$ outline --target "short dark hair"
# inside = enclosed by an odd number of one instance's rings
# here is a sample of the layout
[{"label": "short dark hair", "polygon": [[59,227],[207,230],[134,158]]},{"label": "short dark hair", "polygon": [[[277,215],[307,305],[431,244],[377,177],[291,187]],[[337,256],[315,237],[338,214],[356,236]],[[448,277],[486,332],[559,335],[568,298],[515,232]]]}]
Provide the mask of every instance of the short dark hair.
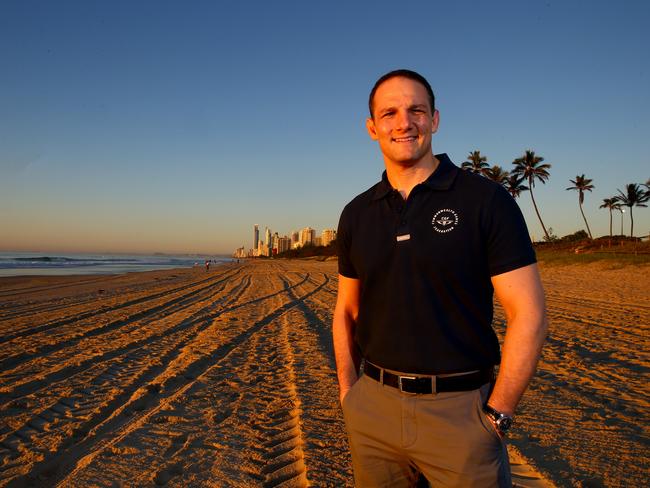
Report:
[{"label": "short dark hair", "polygon": [[402,77],[410,79],[423,85],[427,92],[429,98],[432,115],[435,110],[435,97],[430,84],[422,75],[414,71],[406,69],[397,69],[389,72],[380,77],[376,82],[371,91],[368,102],[370,115],[373,118],[373,101],[376,91],[381,84],[390,79],[397,77]]}]

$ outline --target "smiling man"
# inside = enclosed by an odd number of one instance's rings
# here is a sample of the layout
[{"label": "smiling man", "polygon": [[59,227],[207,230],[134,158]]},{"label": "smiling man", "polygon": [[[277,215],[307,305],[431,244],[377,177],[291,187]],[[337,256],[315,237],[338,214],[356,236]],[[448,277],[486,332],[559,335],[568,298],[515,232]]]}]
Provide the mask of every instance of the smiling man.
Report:
[{"label": "smiling man", "polygon": [[[360,487],[387,487],[414,486],[419,471],[433,486],[470,487],[511,486],[510,471],[504,441],[517,405],[536,368],[546,330],[543,292],[533,251],[523,216],[513,199],[500,185],[457,168],[445,154],[432,154],[432,135],[438,130],[439,116],[431,86],[420,74],[407,70],[395,70],[381,77],[370,92],[367,125],[369,136],[378,142],[386,168],[381,181],[348,204],[341,214],[338,232],[339,260],[339,289],[332,327],[342,406],[350,441],[356,485]],[[502,354],[493,327],[493,293],[500,300],[508,319]],[[495,379],[494,367],[500,365]]]}]

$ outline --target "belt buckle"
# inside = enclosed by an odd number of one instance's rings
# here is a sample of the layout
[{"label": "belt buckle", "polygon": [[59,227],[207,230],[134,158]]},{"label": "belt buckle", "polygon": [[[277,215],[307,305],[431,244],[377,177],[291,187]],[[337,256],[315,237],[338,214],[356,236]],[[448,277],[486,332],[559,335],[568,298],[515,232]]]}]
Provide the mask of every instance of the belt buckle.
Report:
[{"label": "belt buckle", "polygon": [[[398,386],[400,391],[404,393],[418,393],[416,392],[412,392],[404,391],[403,386],[403,380],[415,380],[419,378],[415,376],[398,375]],[[428,378],[431,382],[431,393],[435,395],[437,392],[437,376],[434,375]]]},{"label": "belt buckle", "polygon": [[404,379],[409,380],[414,380],[417,378],[414,376],[406,376],[398,375],[398,382],[399,390],[404,393],[412,393],[410,392],[405,392],[403,389],[403,383],[402,383]]}]

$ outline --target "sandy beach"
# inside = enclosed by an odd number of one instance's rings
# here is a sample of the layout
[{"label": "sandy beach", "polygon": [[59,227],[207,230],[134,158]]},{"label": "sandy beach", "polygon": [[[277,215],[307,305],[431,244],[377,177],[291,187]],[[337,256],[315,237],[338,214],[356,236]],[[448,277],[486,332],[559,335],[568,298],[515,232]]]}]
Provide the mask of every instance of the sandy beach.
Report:
[{"label": "sandy beach", "polygon": [[[297,487],[312,486],[352,487],[352,474],[338,395],[330,332],[337,285],[335,261],[278,260],[222,265],[207,272],[202,268],[97,276],[24,277],[0,278],[0,486],[124,487],[131,486]],[[644,486],[648,480],[649,382],[650,266],[620,266],[599,262],[585,265],[541,266],[548,301],[550,332],[538,373],[521,405],[510,443],[513,479],[521,487],[566,486]],[[502,335],[504,328],[502,311],[497,307],[496,329]]]}]

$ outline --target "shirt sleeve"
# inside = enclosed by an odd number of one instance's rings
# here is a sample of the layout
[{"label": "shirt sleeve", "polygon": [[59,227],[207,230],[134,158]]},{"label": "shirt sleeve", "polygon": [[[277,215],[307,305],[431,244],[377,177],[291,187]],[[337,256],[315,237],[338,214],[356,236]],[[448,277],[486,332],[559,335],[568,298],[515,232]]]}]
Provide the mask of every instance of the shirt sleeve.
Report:
[{"label": "shirt sleeve", "polygon": [[522,212],[512,196],[504,188],[499,185],[495,191],[486,212],[488,225],[487,231],[488,253],[488,264],[490,276],[494,276],[532,264],[536,262],[536,257]]},{"label": "shirt sleeve", "polygon": [[351,244],[352,238],[349,206],[346,206],[343,210],[340,217],[338,226],[337,237],[338,272],[343,276],[350,278],[358,279],[358,274],[351,260]]}]

